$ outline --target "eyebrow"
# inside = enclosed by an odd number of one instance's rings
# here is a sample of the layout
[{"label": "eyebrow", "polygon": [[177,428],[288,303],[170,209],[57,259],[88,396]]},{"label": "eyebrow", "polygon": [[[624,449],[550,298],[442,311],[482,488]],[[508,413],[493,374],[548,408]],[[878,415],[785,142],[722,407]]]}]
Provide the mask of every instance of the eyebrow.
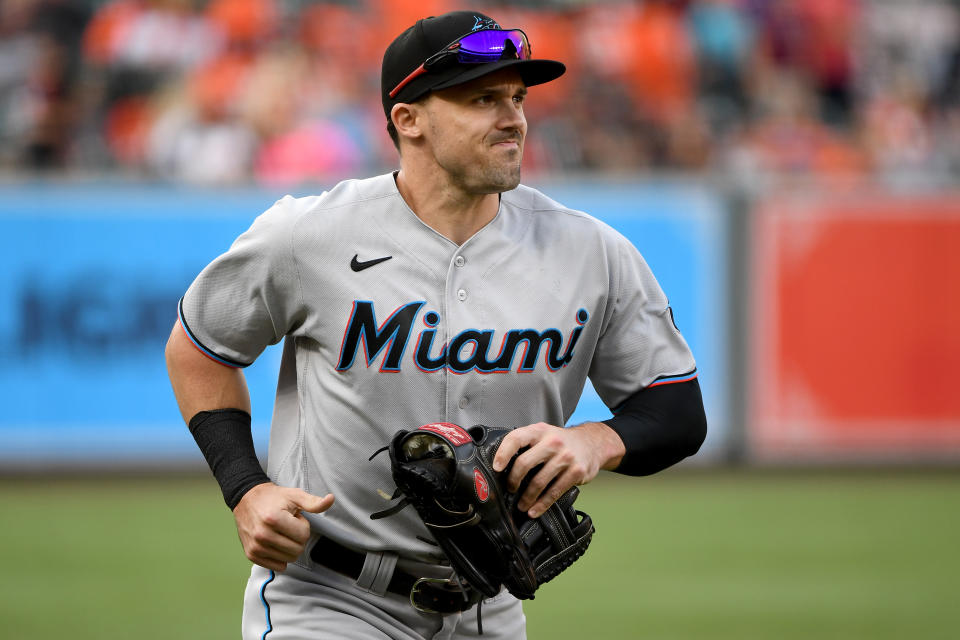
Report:
[{"label": "eyebrow", "polygon": [[520,85],[514,91],[504,84],[499,83],[495,84],[477,86],[473,91],[475,93],[486,93],[509,94],[518,94],[524,96],[528,94],[528,90],[526,86]]}]

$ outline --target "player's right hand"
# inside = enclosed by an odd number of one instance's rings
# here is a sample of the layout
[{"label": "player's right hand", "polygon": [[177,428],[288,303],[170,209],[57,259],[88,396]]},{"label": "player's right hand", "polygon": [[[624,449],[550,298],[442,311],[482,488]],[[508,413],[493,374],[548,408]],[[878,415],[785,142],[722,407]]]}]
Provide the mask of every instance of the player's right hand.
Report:
[{"label": "player's right hand", "polygon": [[302,553],[310,535],[310,526],[301,512],[320,513],[330,508],[335,498],[331,493],[321,498],[297,488],[281,487],[272,483],[264,483],[254,487],[247,492],[233,510],[241,543],[248,560],[269,570],[282,571]]}]

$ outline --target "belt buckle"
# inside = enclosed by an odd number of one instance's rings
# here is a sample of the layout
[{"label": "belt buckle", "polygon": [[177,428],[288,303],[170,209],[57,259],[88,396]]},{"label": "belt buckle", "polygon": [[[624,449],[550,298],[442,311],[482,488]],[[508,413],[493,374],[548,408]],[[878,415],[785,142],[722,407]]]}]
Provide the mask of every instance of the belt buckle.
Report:
[{"label": "belt buckle", "polygon": [[463,595],[466,601],[466,595],[463,591],[458,582],[456,582],[458,590],[450,587],[455,584],[455,580],[451,578],[442,578],[420,577],[413,585],[410,592],[410,603],[416,610],[425,613],[432,614],[436,613],[443,614],[448,612],[438,611],[426,606],[422,605],[417,602],[417,596],[422,594],[421,588],[426,585],[438,585],[440,589],[445,590],[451,593],[455,593],[459,590]]}]

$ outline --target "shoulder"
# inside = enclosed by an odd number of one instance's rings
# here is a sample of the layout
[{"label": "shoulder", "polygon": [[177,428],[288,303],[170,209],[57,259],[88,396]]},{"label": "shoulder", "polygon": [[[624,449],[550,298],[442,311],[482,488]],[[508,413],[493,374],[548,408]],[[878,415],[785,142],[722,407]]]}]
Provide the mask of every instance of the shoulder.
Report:
[{"label": "shoulder", "polygon": [[399,197],[392,175],[386,174],[371,178],[346,180],[339,183],[329,190],[317,195],[298,197],[287,195],[278,200],[266,213],[295,225],[304,221],[336,223],[342,218],[355,216],[363,212],[371,204],[377,201]]},{"label": "shoulder", "polygon": [[581,219],[592,219],[589,215],[584,212],[572,209],[556,201],[537,189],[521,184],[517,188],[503,193],[501,197],[504,203],[521,210],[532,212],[540,212],[549,213],[560,216],[568,216]]},{"label": "shoulder", "polygon": [[281,198],[256,218],[248,229],[234,242],[234,247],[255,247],[258,254],[275,252],[279,255],[296,255],[300,249],[322,247],[337,236],[332,230],[342,233],[361,230],[369,226],[367,218],[372,212],[380,208],[372,204],[379,200],[388,203],[391,195],[399,196],[391,175],[382,176],[361,180],[347,180],[320,194],[302,197],[287,195]]},{"label": "shoulder", "polygon": [[540,233],[551,235],[576,235],[581,242],[595,242],[610,248],[617,247],[625,243],[629,245],[629,241],[611,226],[586,212],[570,208],[558,202],[535,188],[521,185],[513,190],[502,194],[503,201],[519,216],[530,216],[529,224]]}]

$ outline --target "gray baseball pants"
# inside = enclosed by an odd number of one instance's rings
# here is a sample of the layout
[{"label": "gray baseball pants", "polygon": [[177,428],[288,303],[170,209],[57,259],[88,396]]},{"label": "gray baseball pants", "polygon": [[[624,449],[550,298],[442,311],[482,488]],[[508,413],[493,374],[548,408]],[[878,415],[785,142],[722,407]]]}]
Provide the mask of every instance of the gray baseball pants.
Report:
[{"label": "gray baseball pants", "polygon": [[477,637],[483,640],[522,640],[526,638],[525,619],[520,601],[504,590],[494,598],[482,601],[483,636],[478,635],[476,606],[465,612],[444,615],[422,613],[413,608],[408,597],[385,591],[381,586],[389,582],[393,569],[393,561],[373,563],[386,569],[366,579],[363,574],[356,580],[314,563],[308,557],[289,565],[286,571],[279,573],[254,565],[245,592],[242,625],[242,640],[457,640]]}]

